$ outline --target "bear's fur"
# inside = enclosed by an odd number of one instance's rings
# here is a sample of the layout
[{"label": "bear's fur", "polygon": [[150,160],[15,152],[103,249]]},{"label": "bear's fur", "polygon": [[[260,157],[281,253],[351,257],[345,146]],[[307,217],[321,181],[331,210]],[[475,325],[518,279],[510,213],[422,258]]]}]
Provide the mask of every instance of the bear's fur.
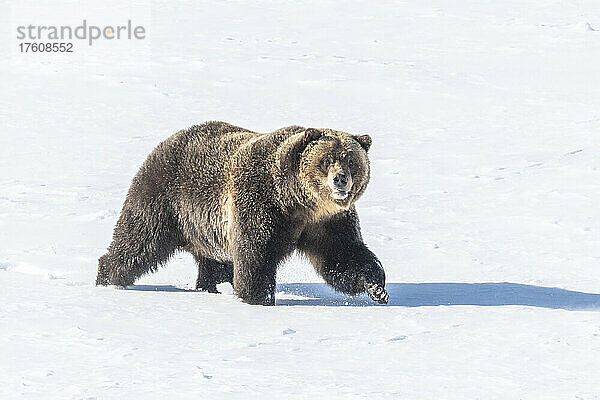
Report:
[{"label": "bear's fur", "polygon": [[188,250],[198,263],[197,289],[217,292],[216,285],[222,282],[231,282],[237,295],[246,303],[272,305],[275,301],[275,279],[277,266],[295,250],[305,255],[328,284],[340,291],[353,294],[367,291],[374,300],[387,303],[384,271],[378,259],[363,242],[354,203],[363,193],[369,180],[369,163],[367,154],[372,138],[326,129],[316,129],[291,126],[269,133],[257,133],[222,122],[208,122],[176,133],[158,145],[148,157],[133,180],[106,255],[100,256],[96,285],[129,286],[140,276],[155,270],[177,250]]}]

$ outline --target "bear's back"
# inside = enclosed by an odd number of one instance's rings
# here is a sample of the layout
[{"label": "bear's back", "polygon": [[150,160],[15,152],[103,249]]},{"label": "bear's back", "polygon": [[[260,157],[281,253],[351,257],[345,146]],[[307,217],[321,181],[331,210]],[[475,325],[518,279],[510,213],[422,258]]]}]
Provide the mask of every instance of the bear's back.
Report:
[{"label": "bear's back", "polygon": [[220,121],[210,121],[199,125],[195,125],[185,130],[178,132],[174,136],[179,143],[174,146],[184,151],[191,156],[205,156],[209,158],[213,165],[221,165],[237,151],[239,147],[243,146],[246,142],[259,137],[264,136],[264,134],[258,133]]}]

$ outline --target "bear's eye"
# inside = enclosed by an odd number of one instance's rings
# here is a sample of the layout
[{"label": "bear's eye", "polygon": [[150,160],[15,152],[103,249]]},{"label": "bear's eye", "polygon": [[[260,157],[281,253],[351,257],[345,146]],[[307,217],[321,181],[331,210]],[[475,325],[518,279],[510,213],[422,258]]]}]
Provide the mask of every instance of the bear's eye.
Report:
[{"label": "bear's eye", "polygon": [[355,164],[353,160],[350,157],[347,162],[348,162],[348,167],[352,169],[353,168]]},{"label": "bear's eye", "polygon": [[328,172],[328,168],[330,163],[330,160],[327,158],[325,158],[321,160],[320,165],[320,167],[324,173]]}]

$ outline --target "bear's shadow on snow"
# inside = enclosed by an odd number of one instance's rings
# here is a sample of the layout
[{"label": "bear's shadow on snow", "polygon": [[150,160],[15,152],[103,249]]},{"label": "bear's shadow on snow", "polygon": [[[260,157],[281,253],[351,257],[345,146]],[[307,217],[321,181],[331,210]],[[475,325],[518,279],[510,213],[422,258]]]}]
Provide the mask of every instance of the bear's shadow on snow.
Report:
[{"label": "bear's shadow on snow", "polygon": [[[502,282],[504,283],[389,283],[385,285],[389,295],[388,306],[398,306],[409,307],[453,305],[496,306],[513,305],[530,306],[553,309],[579,310],[588,309],[600,309],[600,294],[573,291],[557,288]],[[386,306],[377,304],[365,294],[352,296],[337,292],[326,283],[285,283],[277,285],[276,305],[281,306]],[[171,285],[131,285],[126,290],[166,292],[197,292],[196,290],[179,288]]]},{"label": "bear's shadow on snow", "polygon": [[172,285],[160,285],[136,284],[138,285],[133,285],[126,287],[126,290],[142,291],[163,292],[196,292],[196,290],[180,288]]},{"label": "bear's shadow on snow", "polygon": [[[505,283],[389,283],[385,285],[389,295],[388,306],[420,307],[424,306],[461,305],[492,306],[517,305],[557,309],[577,310],[586,309],[600,309],[600,294],[573,291],[557,288],[520,284],[504,282]],[[286,283],[277,285],[277,305],[300,306],[382,306],[372,301],[366,294],[351,296],[337,292],[325,283]]]}]

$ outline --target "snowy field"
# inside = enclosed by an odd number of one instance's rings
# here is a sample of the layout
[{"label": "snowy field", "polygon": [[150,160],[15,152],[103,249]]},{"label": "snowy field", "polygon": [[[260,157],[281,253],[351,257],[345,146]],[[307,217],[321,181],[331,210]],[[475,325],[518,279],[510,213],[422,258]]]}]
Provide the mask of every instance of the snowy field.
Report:
[{"label": "snowy field", "polygon": [[[282,2],[155,2],[112,1],[0,2],[0,392],[0,399],[511,399],[600,399],[600,3],[594,0],[538,1]],[[154,145],[178,130],[207,120],[222,120],[262,132],[293,124],[371,134],[372,183],[358,205],[365,240],[381,260],[387,273],[390,304],[380,307],[364,296],[348,297],[331,291],[302,259],[294,258],[279,270],[276,308],[242,304],[225,283],[221,296],[193,291],[196,269],[191,257],[180,253],[165,268],[126,290],[94,287],[98,256],[104,253],[132,177]],[[76,41],[71,54],[20,53],[17,25],[80,25],[83,19],[97,25],[132,23],[146,27],[146,40]]]}]

